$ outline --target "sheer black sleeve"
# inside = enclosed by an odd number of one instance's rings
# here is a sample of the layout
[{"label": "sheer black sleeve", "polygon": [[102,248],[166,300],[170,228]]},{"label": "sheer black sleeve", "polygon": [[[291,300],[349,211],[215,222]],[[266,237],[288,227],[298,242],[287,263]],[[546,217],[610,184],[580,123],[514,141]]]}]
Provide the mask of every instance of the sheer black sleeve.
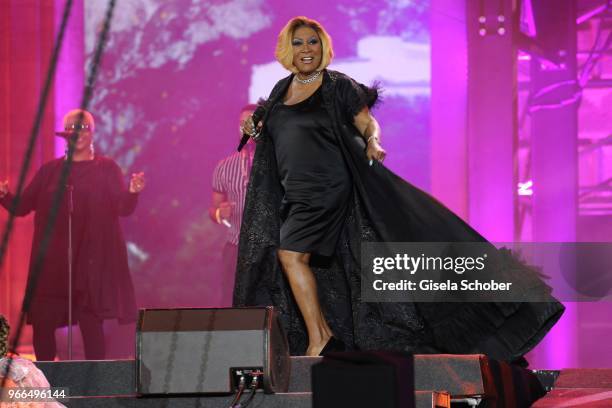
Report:
[{"label": "sheer black sleeve", "polygon": [[258,106],[253,115],[254,121],[263,119],[276,100],[281,96],[280,93],[285,88],[286,82],[289,78],[285,78],[280,80],[276,83],[267,99],[260,98],[257,103]]},{"label": "sheer black sleeve", "polygon": [[371,110],[380,100],[379,95],[380,87],[377,83],[370,87],[360,83],[347,76],[343,75],[338,78],[338,92],[337,94],[343,107],[343,112],[347,121],[352,122],[354,118],[363,108],[367,107]]}]

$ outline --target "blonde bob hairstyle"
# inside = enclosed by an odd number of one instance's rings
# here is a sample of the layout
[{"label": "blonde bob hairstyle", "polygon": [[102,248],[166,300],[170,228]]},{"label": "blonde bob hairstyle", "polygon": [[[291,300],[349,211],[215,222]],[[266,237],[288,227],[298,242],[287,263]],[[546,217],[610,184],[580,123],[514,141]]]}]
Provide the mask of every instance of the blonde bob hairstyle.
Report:
[{"label": "blonde bob hairstyle", "polygon": [[275,53],[276,58],[284,68],[294,73],[299,73],[298,69],[293,63],[293,47],[292,45],[293,35],[296,29],[303,26],[307,26],[313,29],[317,34],[321,43],[322,56],[320,66],[315,70],[319,71],[325,69],[330,63],[333,57],[333,50],[331,38],[321,24],[315,20],[303,16],[299,16],[291,19],[279,33]]}]

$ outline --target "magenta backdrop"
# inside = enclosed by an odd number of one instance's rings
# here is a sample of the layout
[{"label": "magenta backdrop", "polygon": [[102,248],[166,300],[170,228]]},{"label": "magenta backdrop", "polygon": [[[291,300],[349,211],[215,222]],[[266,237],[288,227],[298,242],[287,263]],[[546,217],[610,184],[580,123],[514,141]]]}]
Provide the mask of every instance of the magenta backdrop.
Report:
[{"label": "magenta backdrop", "polygon": [[[306,15],[320,21],[332,35],[336,56],[331,68],[343,71],[366,84],[378,79],[385,89],[384,103],[375,113],[382,125],[385,145],[389,152],[388,166],[418,186],[429,190],[430,179],[429,96],[429,2],[399,2],[384,0],[312,1],[307,3],[278,0],[229,1],[150,0],[118,2],[92,109],[97,118],[96,149],[118,161],[127,172],[144,171],[149,182],[136,214],[124,222],[131,266],[140,306],[218,306],[230,304],[229,293],[220,293],[221,281],[232,278],[221,273],[220,252],[225,239],[225,229],[210,221],[207,214],[211,192],[211,175],[216,163],[234,150],[239,135],[237,119],[241,106],[266,95],[277,80],[286,75],[273,58],[276,36],[287,20],[296,15]],[[85,2],[85,40],[87,59],[91,57],[95,36],[104,12],[105,2]]]}]

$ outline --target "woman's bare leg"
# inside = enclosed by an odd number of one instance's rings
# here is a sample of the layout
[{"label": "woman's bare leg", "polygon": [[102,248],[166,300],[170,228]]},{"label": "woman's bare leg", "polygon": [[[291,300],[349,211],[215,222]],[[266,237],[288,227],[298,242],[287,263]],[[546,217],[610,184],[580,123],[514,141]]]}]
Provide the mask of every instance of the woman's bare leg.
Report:
[{"label": "woman's bare leg", "polygon": [[317,356],[333,334],[324,317],[320,306],[317,289],[316,281],[313,273],[309,266],[310,254],[284,250],[278,250],[278,256],[281,264],[306,325],[309,339],[309,345],[305,355],[312,356]]}]

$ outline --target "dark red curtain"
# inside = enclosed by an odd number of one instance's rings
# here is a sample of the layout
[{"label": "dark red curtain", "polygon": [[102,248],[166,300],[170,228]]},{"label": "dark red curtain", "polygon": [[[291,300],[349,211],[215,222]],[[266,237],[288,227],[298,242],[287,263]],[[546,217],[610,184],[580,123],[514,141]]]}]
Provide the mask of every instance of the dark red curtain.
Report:
[{"label": "dark red curtain", "polygon": [[[54,39],[54,13],[56,5],[55,0],[2,0],[0,4],[0,180],[8,179],[11,190],[15,191],[33,123],[40,95],[46,76]],[[16,326],[25,288],[33,226],[31,215],[25,218],[18,219],[13,230],[8,251],[0,268],[0,313],[6,315],[12,325]],[[54,142],[52,132],[54,125],[53,92],[49,96],[28,174],[28,181],[42,163],[52,158],[54,154]],[[22,339],[23,351],[28,352],[31,341],[31,333],[27,331]],[[3,209],[0,213],[0,230],[5,231],[7,214]]]}]

